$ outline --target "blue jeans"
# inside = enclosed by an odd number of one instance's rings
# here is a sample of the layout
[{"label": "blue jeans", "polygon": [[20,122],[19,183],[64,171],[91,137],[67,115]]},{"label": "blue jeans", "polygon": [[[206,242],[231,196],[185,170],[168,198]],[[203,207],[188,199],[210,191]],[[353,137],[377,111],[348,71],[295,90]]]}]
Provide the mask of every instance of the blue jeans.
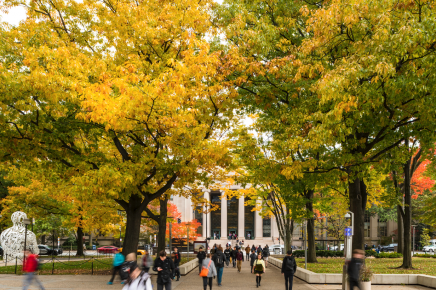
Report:
[{"label": "blue jeans", "polygon": [[221,285],[222,280],[223,270],[225,268],[221,267],[217,267],[217,279],[218,285]]},{"label": "blue jeans", "polygon": [[33,279],[39,287],[39,288],[43,290],[46,289],[43,286],[34,274],[34,272],[28,272],[27,274],[26,272],[23,288],[23,290],[27,290],[30,285],[31,285]]}]

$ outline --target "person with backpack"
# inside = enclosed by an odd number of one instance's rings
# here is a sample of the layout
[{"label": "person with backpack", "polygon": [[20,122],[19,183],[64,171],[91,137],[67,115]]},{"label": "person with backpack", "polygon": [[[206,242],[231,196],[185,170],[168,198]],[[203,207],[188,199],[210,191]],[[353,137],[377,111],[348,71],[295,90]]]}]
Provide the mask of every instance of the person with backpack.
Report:
[{"label": "person with backpack", "polygon": [[253,266],[253,273],[256,274],[256,287],[258,287],[260,286],[261,278],[262,274],[265,273],[265,264],[260,253],[259,253],[256,260],[254,261]]},{"label": "person with backpack", "polygon": [[174,277],[174,265],[172,259],[167,258],[165,250],[163,250],[159,253],[159,257],[156,258],[154,262],[153,269],[154,271],[158,273],[157,282],[157,290],[162,290],[165,286],[165,290],[171,290],[171,277]]},{"label": "person with backpack", "polygon": [[141,271],[136,262],[132,263],[129,269],[129,277],[124,287],[123,286],[123,290],[153,290],[152,284],[151,282],[151,278],[148,272],[142,271]]},{"label": "person with backpack", "polygon": [[287,251],[287,255],[283,260],[281,272],[285,279],[285,284],[286,290],[292,290],[293,282],[293,277],[296,272],[297,266],[295,259],[292,254],[292,249],[291,249]]},{"label": "person with backpack", "polygon": [[250,248],[248,244],[246,248],[245,247],[246,256],[246,260],[249,261],[250,255]]},{"label": "person with backpack", "polygon": [[148,252],[149,251],[145,251],[145,253],[142,258],[142,270],[146,273],[148,273],[150,268],[152,265],[153,261],[151,257]]},{"label": "person with backpack", "polygon": [[120,276],[120,277],[122,281],[121,284],[123,284],[125,279],[123,279],[122,270],[121,268],[123,263],[124,263],[125,259],[124,255],[118,251],[118,249],[114,251],[116,254],[114,255],[112,272],[112,276],[110,280],[107,284],[110,285],[112,285],[115,277],[118,272]]},{"label": "person with backpack", "polygon": [[251,252],[250,259],[250,263],[251,273],[253,273],[253,269],[254,261],[256,260],[257,256],[254,249],[252,249]]},{"label": "person with backpack", "polygon": [[219,246],[217,250],[212,259],[214,261],[217,272],[217,280],[218,286],[222,286],[221,284],[222,280],[223,270],[224,266],[225,256],[222,250],[223,250],[221,246]]},{"label": "person with backpack", "polygon": [[[180,276],[179,264],[180,266],[181,257],[180,252],[179,254],[178,250],[176,246],[174,249],[173,256],[173,261],[175,269],[175,276],[177,276],[177,280],[175,281],[179,281],[181,274]],[[173,280],[175,278],[174,276]]]},{"label": "person with backpack", "polygon": [[225,250],[224,253],[224,254],[226,258],[226,265],[228,268],[230,261],[231,249],[230,251],[229,245],[227,245]]},{"label": "person with backpack", "polygon": [[37,278],[34,273],[38,270],[38,266],[39,262],[38,263],[37,255],[29,253],[31,252],[27,250],[24,252],[23,269],[23,273],[24,271],[26,276],[24,281],[23,290],[26,290],[30,286],[33,281],[38,285],[40,289],[45,289],[41,283]]},{"label": "person with backpack", "polygon": [[236,268],[236,264],[237,252],[236,246],[235,246],[232,252],[232,263],[234,268]]},{"label": "person with backpack", "polygon": [[268,258],[270,254],[269,248],[267,244],[262,251],[264,262],[265,260],[265,267],[269,266],[268,265]]},{"label": "person with backpack", "polygon": [[211,254],[208,253],[205,260],[203,261],[202,266],[202,271],[200,272],[200,276],[203,277],[203,286],[204,290],[208,289],[207,288],[208,283],[209,284],[210,290],[212,290],[212,278],[216,278],[217,272],[215,266],[213,262],[210,258]]},{"label": "person with backpack", "polygon": [[197,253],[197,257],[199,265],[199,274],[201,271],[201,266],[203,261],[206,257],[206,253],[204,251],[202,245],[199,249],[199,252]]},{"label": "person with backpack", "polygon": [[237,264],[238,272],[241,272],[241,268],[244,255],[243,254],[240,248],[238,250],[236,260],[237,258]]}]

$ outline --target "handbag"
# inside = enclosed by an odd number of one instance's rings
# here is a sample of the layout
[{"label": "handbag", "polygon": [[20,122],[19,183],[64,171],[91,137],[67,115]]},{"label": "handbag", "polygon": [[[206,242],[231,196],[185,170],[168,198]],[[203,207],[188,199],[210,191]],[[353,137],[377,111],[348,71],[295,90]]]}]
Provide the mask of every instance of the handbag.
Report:
[{"label": "handbag", "polygon": [[203,277],[207,277],[208,276],[209,268],[211,264],[212,260],[210,260],[207,268],[203,266],[203,267],[199,275],[199,276]]}]

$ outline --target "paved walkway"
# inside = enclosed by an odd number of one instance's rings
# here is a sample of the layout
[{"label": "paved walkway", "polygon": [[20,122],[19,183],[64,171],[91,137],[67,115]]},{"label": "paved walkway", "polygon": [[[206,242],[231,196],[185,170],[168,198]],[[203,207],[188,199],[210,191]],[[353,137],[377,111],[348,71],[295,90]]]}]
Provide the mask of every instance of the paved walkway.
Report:
[{"label": "paved walkway", "polygon": [[[265,274],[262,277],[261,287],[256,288],[255,275],[251,274],[248,262],[243,262],[241,273],[238,273],[236,268],[229,267],[224,269],[223,279],[222,283],[223,287],[217,287],[216,278],[213,282],[213,289],[228,290],[249,290],[253,289],[264,290],[276,289],[281,290],[285,290],[283,277],[278,269],[273,266],[268,267]],[[38,277],[42,282],[46,289],[79,290],[79,289],[96,290],[104,290],[108,289],[121,290],[122,286],[118,277],[112,286],[106,284],[110,276],[72,275],[43,275]],[[202,278],[198,276],[198,269],[195,269],[186,276],[183,276],[179,282],[174,281],[172,285],[174,290],[202,290]],[[21,289],[23,280],[23,276],[11,275],[0,275],[0,289]],[[294,277],[294,285],[293,290],[342,290],[341,285],[310,285]],[[426,290],[430,288],[419,286],[385,286],[373,285],[372,290]],[[152,275],[152,283],[155,285],[156,276]],[[34,285],[31,290],[37,289]]]}]

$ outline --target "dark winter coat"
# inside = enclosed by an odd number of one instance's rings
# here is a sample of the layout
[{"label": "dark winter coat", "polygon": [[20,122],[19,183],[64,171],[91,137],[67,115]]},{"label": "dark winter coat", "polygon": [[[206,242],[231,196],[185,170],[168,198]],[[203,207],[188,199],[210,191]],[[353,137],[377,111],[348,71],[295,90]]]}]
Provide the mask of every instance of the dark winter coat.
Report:
[{"label": "dark winter coat", "polygon": [[363,263],[362,259],[352,258],[349,264],[348,265],[347,273],[349,277],[350,280],[355,281],[359,281],[360,273],[361,268]]},{"label": "dark winter coat", "polygon": [[[290,273],[294,274],[295,273],[297,268],[297,264],[294,257],[292,255],[290,256],[285,256],[285,258],[283,260],[282,266],[281,273]],[[290,267],[288,266],[293,265]]]},{"label": "dark winter coat", "polygon": [[[166,258],[166,259],[162,261],[160,257],[157,257],[154,262],[153,269],[154,271],[158,273],[157,283],[160,284],[165,284],[171,281],[171,277],[174,277],[174,271],[175,269],[173,261],[169,258]],[[158,271],[158,267],[162,268],[162,271]]]}]

